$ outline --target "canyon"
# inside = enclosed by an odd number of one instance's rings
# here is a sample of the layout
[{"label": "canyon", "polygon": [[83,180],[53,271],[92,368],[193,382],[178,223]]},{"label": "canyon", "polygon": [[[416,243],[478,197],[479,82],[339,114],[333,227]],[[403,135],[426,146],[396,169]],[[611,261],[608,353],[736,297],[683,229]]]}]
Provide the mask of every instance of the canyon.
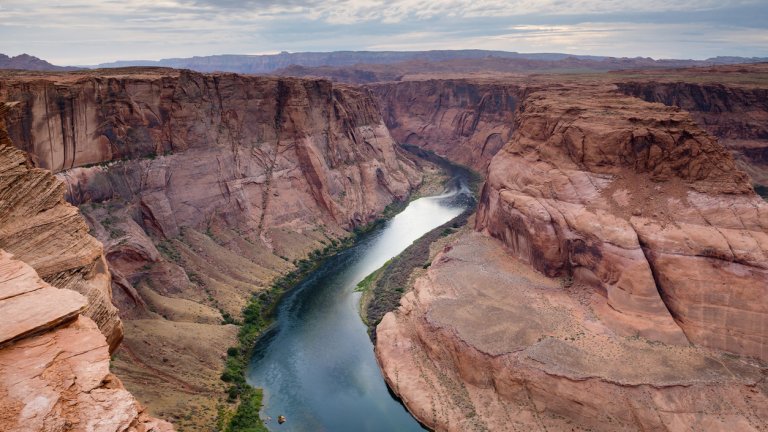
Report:
[{"label": "canyon", "polygon": [[131,428],[171,427],[145,413],[125,389],[148,407],[148,412],[186,430],[206,430],[229,406],[220,376],[245,303],[315,250],[326,248],[375,219],[392,202],[405,200],[422,181],[422,163],[397,144],[411,144],[472,168],[485,177],[477,212],[468,225],[432,244],[430,265],[414,270],[398,309],[385,315],[376,331],[375,353],[388,385],[420,422],[436,430],[765,430],[768,424],[768,205],[752,188],[766,184],[766,65],[739,65],[697,69],[576,75],[493,74],[416,76],[355,87],[318,78],[262,77],[145,67],[64,73],[2,72],[0,90],[7,130],[5,173],[26,170],[38,176],[3,188],[0,236],[3,275],[26,280],[23,296],[54,289],[62,298],[49,319],[13,330],[0,348],[0,356],[18,357],[37,338],[48,338],[63,351],[75,337],[99,347],[99,390],[119,392]]},{"label": "canyon", "polygon": [[[229,346],[234,346],[241,313],[249,298],[315,250],[329,247],[355,227],[370,223],[390,202],[404,199],[422,179],[415,164],[395,145],[372,100],[365,92],[322,81],[200,74],[187,71],[139,70],[58,75],[16,75],[0,82],[0,94],[4,100],[17,101],[6,115],[10,140],[26,152],[32,164],[59,174],[55,190],[77,207],[88,224],[68,205],[74,225],[59,224],[55,234],[64,237],[67,232],[93,233],[88,244],[67,246],[73,256],[96,254],[109,263],[98,267],[103,274],[101,290],[119,308],[126,334],[115,354],[113,369],[127,387],[158,415],[186,428],[212,424],[225,406],[225,385],[220,379]],[[71,259],[70,253],[55,254],[49,249],[17,236],[17,243],[40,255]],[[12,253],[21,253],[10,245],[1,244]],[[102,303],[96,297],[89,310]]]},{"label": "canyon", "polygon": [[752,191],[747,174],[737,169],[732,156],[684,112],[622,95],[612,84],[596,83],[531,87],[516,116],[514,137],[491,159],[476,218],[476,232],[463,234],[435,254],[427,274],[418,278],[396,312],[386,315],[377,329],[377,353],[388,382],[418,419],[436,430],[723,430],[763,430],[766,425],[765,373],[768,272],[766,228],[768,205]]},{"label": "canyon", "polygon": [[711,134],[719,138],[720,142],[733,152],[739,167],[749,174],[755,184],[765,187],[768,183],[768,131],[766,127],[768,116],[768,95],[761,79],[768,69],[765,63],[748,67],[722,67],[700,70],[686,70],[675,72],[652,72],[634,73],[630,79],[617,83],[621,92],[652,102],[656,102],[679,107],[689,112],[698,125]]}]

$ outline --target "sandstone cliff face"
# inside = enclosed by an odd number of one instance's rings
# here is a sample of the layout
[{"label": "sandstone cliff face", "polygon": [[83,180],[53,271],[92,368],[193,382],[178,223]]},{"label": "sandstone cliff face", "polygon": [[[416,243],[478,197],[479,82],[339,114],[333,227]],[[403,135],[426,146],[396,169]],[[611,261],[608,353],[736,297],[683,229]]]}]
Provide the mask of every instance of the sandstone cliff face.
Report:
[{"label": "sandstone cliff face", "polygon": [[[221,218],[237,218],[232,213],[248,213],[248,217],[239,224],[262,226],[278,216],[261,214],[270,201],[291,201],[278,223],[291,219],[307,205],[338,225],[346,226],[363,223],[394,198],[403,198],[410,188],[415,171],[398,153],[372,101],[362,92],[348,88],[334,88],[328,81],[279,79],[225,75],[208,75],[173,71],[144,76],[63,76],[61,80],[0,82],[0,95],[6,99],[23,101],[8,129],[16,145],[30,153],[36,165],[57,172],[89,164],[146,157],[150,159],[117,166],[67,172],[71,202],[101,201],[119,196],[127,200],[141,196],[148,211],[157,216],[168,238],[177,234],[174,225],[201,226],[223,202],[237,210],[218,209]],[[184,207],[171,201],[190,183],[204,189],[186,192]],[[273,192],[297,190],[302,196],[292,199],[271,200]],[[171,190],[164,199],[156,194],[158,190]],[[178,153],[155,161],[156,156]],[[366,193],[355,193],[359,184]],[[167,212],[172,209],[177,222]]]},{"label": "sandstone cliff face", "polygon": [[[86,227],[75,208],[63,201],[63,187],[50,173],[26,166],[24,153],[11,147],[2,120],[8,109],[4,103],[0,108],[0,212],[2,216],[0,252],[0,429],[4,431],[83,431],[126,432],[171,431],[171,425],[150,417],[109,370],[110,354],[122,337],[122,325],[110,302],[109,277],[99,243],[88,235]],[[16,258],[5,250],[18,252]],[[44,273],[49,283],[40,278]]]},{"label": "sandstone cliff face", "polygon": [[766,369],[755,362],[699,348],[671,346],[642,338],[617,336],[607,325],[608,320],[594,315],[604,302],[594,289],[576,284],[564,287],[562,280],[548,278],[512,256],[501,242],[478,233],[464,233],[434,257],[427,275],[419,278],[396,312],[387,314],[378,327],[376,353],[388,384],[417,418],[431,428],[442,431],[731,431],[762,431],[768,426],[768,392],[764,376]]},{"label": "sandstone cliff face", "polygon": [[[3,127],[0,145],[0,247],[32,266],[45,281],[57,287],[70,289],[79,292],[88,298],[88,306],[84,314],[94,320],[107,338],[111,352],[115,349],[123,337],[123,328],[116,309],[111,302],[110,278],[103,253],[102,245],[88,233],[88,228],[77,209],[64,200],[64,185],[47,171],[28,167],[25,154],[12,147]],[[4,105],[0,115],[0,122],[7,112]]]},{"label": "sandstone cliff face", "polygon": [[107,341],[94,322],[81,314],[87,307],[86,298],[73,291],[55,288],[41,280],[30,266],[0,249],[0,338],[0,430],[11,432],[41,431],[124,432],[160,432],[173,430],[170,424],[149,417],[117,378],[109,372],[110,358]]},{"label": "sandstone cliff face", "polygon": [[[155,414],[175,418],[181,427],[208,431],[224,392],[220,376],[228,347],[235,344],[236,326],[221,324],[238,318],[247,299],[316,248],[324,248],[348,230],[371,221],[392,201],[405,198],[421,178],[416,168],[398,149],[367,91],[333,85],[326,81],[200,74],[183,71],[145,69],[9,79],[0,82],[0,96],[21,101],[9,129],[37,165],[52,169],[67,184],[67,199],[81,208],[93,233],[103,244],[112,277],[113,298],[126,322],[126,339],[117,354],[116,372]],[[193,409],[201,414],[185,420]],[[143,384],[149,379],[156,384],[150,388]]]},{"label": "sandstone cliff face", "polygon": [[620,90],[629,95],[639,97],[650,102],[658,102],[671,106],[677,106],[689,112],[696,122],[704,129],[720,139],[721,143],[731,150],[746,172],[750,174],[754,183],[768,185],[768,89],[760,86],[722,83],[630,81],[617,84]]},{"label": "sandstone cliff face", "polygon": [[752,192],[745,174],[736,168],[733,160],[721,145],[697,127],[683,111],[622,96],[603,88],[568,88],[560,91],[548,89],[532,93],[521,108],[516,136],[492,161],[478,214],[478,227],[503,240],[513,254],[549,276],[571,276],[604,289],[616,323],[625,321],[626,331],[670,343],[690,342],[761,358],[768,358],[768,338],[763,329],[768,319],[768,206]]},{"label": "sandstone cliff face", "polygon": [[401,143],[417,145],[483,172],[493,156],[510,138],[514,130],[514,116],[519,100],[524,96],[524,89],[519,85],[479,80],[457,79],[453,80],[430,80],[380,84],[369,86],[379,100],[384,119],[394,138]]},{"label": "sandstone cliff face", "polygon": [[746,174],[738,169],[729,152],[681,110],[622,95],[613,85],[598,83],[530,86],[518,109],[512,138],[490,162],[476,218],[477,233],[465,233],[434,257],[427,275],[416,280],[413,292],[403,298],[400,309],[386,316],[377,329],[376,353],[388,382],[418,419],[439,430],[725,430],[765,430],[766,419],[765,361],[768,357],[768,205],[753,192]]}]

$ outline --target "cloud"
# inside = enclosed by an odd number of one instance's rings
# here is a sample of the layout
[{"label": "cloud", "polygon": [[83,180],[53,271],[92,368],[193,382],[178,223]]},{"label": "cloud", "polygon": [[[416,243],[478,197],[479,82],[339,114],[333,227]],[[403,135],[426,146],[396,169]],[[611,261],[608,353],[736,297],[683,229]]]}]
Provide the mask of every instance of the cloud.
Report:
[{"label": "cloud", "polygon": [[307,1],[289,0],[62,0],[55,3],[39,0],[4,0],[0,12],[0,37],[7,54],[30,53],[60,64],[87,64],[122,59],[153,59],[227,53],[251,53],[287,51],[328,51],[346,49],[437,49],[479,48],[524,51],[564,51],[580,54],[704,58],[715,55],[768,56],[768,11],[763,0],[652,0],[629,2],[618,0],[312,0]]}]

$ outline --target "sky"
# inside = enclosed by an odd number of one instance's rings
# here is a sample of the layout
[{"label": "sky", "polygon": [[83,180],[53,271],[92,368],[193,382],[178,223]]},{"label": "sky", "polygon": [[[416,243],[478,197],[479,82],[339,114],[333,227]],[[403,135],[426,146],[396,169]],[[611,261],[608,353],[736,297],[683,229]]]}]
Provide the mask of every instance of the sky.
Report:
[{"label": "sky", "polygon": [[408,0],[95,0],[0,0],[0,53],[11,55],[27,53],[60,65],[88,65],[117,60],[151,60],[219,54],[265,54],[283,51],[486,49],[526,52],[548,52],[635,57],[703,59],[716,56],[768,57],[768,0],[446,0],[442,1]]}]

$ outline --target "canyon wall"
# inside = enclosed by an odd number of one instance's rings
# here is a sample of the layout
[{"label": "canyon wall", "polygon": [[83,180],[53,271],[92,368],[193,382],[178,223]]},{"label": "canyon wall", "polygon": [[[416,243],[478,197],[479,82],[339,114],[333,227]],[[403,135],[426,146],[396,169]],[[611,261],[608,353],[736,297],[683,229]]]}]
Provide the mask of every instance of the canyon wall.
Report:
[{"label": "canyon wall", "polygon": [[[630,83],[618,88],[607,79],[531,79],[520,85],[490,78],[408,81],[353,88],[318,80],[252,77],[147,68],[51,75],[11,75],[0,79],[0,99],[16,101],[8,114],[10,135],[27,155],[5,146],[0,204],[0,246],[17,256],[0,253],[0,268],[29,282],[22,295],[69,287],[59,304],[40,324],[4,331],[3,355],[19,358],[39,341],[64,353],[73,338],[91,334],[100,380],[85,378],[82,389],[119,389],[131,428],[151,421],[107,372],[108,347],[114,349],[125,325],[125,339],[114,355],[113,370],[151,411],[188,430],[207,430],[227,404],[220,376],[228,347],[235,344],[237,320],[245,302],[315,249],[329,247],[350,230],[371,221],[390,202],[405,198],[421,177],[394,141],[414,144],[487,173],[473,232],[466,228],[444,240],[396,312],[387,314],[377,329],[376,353],[388,383],[420,421],[438,430],[766,430],[768,414],[768,291],[768,206],[754,193],[742,166],[710,132],[740,143],[760,139],[764,121],[756,94],[693,97],[693,113],[627,96],[639,92],[647,99],[673,105],[703,89],[647,90]],[[63,191],[89,223],[61,198]],[[56,178],[29,164],[57,171]],[[120,307],[121,325],[109,300]]]},{"label": "canyon wall", "polygon": [[733,153],[740,165],[751,177],[755,184],[768,186],[768,88],[754,84],[719,83],[695,82],[685,81],[685,77],[677,82],[639,81],[629,81],[617,84],[622,92],[652,102],[658,102],[670,106],[677,106],[689,112],[698,125],[716,137]]},{"label": "canyon wall", "polygon": [[394,138],[400,143],[416,145],[483,172],[493,156],[510,138],[514,130],[514,116],[519,100],[524,96],[524,88],[519,85],[489,80],[473,79],[458,79],[454,80],[428,80],[368,85],[378,99],[384,119]]},{"label": "canyon wall", "polygon": [[462,232],[433,256],[427,275],[419,276],[397,311],[386,315],[377,329],[376,353],[388,383],[420,421],[438,430],[765,430],[767,417],[768,301],[768,206],[752,189],[749,179],[723,145],[698,126],[687,112],[624,95],[608,82],[529,83],[517,111],[512,137],[491,160],[476,217],[476,232]]},{"label": "canyon wall", "polygon": [[[27,167],[27,156],[13,147],[4,131],[5,141],[0,153],[3,158],[2,170],[4,174],[0,180],[0,247],[33,267],[37,274],[52,285],[77,291],[88,298],[88,306],[84,314],[96,322],[109,343],[110,352],[114,350],[123,338],[123,326],[113,305],[110,278],[101,244],[88,233],[88,228],[77,208],[67,203],[64,198],[65,185],[51,174],[40,170],[32,170]],[[4,111],[0,120],[13,110],[3,104]]]},{"label": "canyon wall", "polygon": [[220,378],[228,347],[235,345],[236,323],[247,300],[316,249],[327,248],[354,228],[372,221],[390,202],[405,199],[422,178],[413,162],[395,145],[368,91],[333,85],[327,81],[217,75],[158,69],[131,70],[20,77],[0,81],[0,97],[19,102],[10,116],[9,132],[35,165],[53,170],[65,182],[67,199],[80,207],[94,236],[103,244],[112,279],[113,300],[125,321],[126,337],[114,361],[115,372],[154,414],[169,418],[186,430],[209,430],[221,406],[227,406],[224,385]]},{"label": "canyon wall", "polygon": [[515,256],[550,276],[572,275],[595,284],[605,291],[612,310],[644,319],[629,327],[645,336],[642,326],[663,317],[666,325],[652,325],[650,331],[657,332],[667,328],[676,335],[647,335],[666,342],[690,342],[761,358],[768,358],[768,339],[763,329],[768,317],[765,291],[768,287],[768,207],[752,190],[747,178],[720,144],[695,125],[688,115],[678,109],[649,104],[604,89],[577,88],[560,91],[544,90],[532,93],[521,110],[516,137],[492,160],[478,213],[478,227],[503,240]]},{"label": "canyon wall", "polygon": [[65,202],[63,184],[49,172],[28,166],[25,154],[11,145],[3,120],[9,109],[8,105],[0,104],[0,250],[0,412],[0,429],[11,432],[60,430],[118,432],[171,431],[171,425],[148,416],[142,407],[109,370],[110,354],[122,339],[122,324],[111,302],[110,279],[100,243],[88,234],[87,227],[76,208]]}]

